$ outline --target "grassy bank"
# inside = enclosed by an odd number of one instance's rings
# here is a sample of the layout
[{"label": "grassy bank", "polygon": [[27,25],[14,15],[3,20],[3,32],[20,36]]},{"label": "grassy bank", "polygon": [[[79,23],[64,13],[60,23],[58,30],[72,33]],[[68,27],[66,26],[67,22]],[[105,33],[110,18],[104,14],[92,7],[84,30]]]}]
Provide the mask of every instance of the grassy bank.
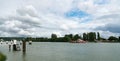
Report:
[{"label": "grassy bank", "polygon": [[6,61],[6,56],[0,52],[0,61]]}]

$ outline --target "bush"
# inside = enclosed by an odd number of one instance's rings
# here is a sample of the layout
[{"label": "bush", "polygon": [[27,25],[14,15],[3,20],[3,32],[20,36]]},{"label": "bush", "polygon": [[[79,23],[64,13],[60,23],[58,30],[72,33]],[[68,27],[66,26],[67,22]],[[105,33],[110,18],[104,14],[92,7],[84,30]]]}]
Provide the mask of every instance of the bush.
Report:
[{"label": "bush", "polygon": [[6,60],[6,56],[4,54],[0,53],[0,61],[5,61]]}]

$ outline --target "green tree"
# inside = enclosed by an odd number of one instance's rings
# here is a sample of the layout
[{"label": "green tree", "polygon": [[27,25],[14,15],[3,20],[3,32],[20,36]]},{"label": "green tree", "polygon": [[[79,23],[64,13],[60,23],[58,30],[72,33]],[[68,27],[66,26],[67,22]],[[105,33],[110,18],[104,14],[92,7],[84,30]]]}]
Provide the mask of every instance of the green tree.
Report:
[{"label": "green tree", "polygon": [[27,41],[32,41],[33,38],[32,37],[28,37],[24,40]]},{"label": "green tree", "polygon": [[85,33],[83,33],[83,40],[87,41],[86,40],[88,39],[88,35]]},{"label": "green tree", "polygon": [[73,34],[69,34],[68,37],[72,39],[73,39]]},{"label": "green tree", "polygon": [[68,36],[70,35],[65,35],[64,38],[65,41],[70,42],[71,40],[72,39]]},{"label": "green tree", "polygon": [[97,40],[100,40],[100,34],[101,33],[97,32]]},{"label": "green tree", "polygon": [[96,37],[96,33],[95,32],[92,32],[88,33],[88,40],[91,42],[95,42]]},{"label": "green tree", "polygon": [[81,35],[80,37],[77,33],[76,36],[75,34],[73,38],[74,40],[81,39]]},{"label": "green tree", "polygon": [[93,32],[94,38],[95,41],[96,39],[96,34],[97,33]]},{"label": "green tree", "polygon": [[120,35],[119,38],[118,42],[120,42]]},{"label": "green tree", "polygon": [[56,34],[52,34],[51,37],[52,39],[56,39],[57,37],[57,35]]},{"label": "green tree", "polygon": [[56,34],[52,34],[51,37],[51,41],[56,42],[57,40],[57,35]]},{"label": "green tree", "polygon": [[111,36],[107,39],[111,42],[115,42],[118,41],[118,38],[113,36]]}]

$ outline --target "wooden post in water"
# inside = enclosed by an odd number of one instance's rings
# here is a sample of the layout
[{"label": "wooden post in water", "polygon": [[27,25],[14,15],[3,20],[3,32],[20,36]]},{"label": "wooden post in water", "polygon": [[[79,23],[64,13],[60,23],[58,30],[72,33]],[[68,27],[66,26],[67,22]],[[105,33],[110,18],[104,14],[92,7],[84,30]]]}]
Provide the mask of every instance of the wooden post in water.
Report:
[{"label": "wooden post in water", "polygon": [[9,44],[9,51],[11,51],[11,44]]},{"label": "wooden post in water", "polygon": [[23,52],[26,52],[26,41],[24,40],[23,39],[22,44]]}]

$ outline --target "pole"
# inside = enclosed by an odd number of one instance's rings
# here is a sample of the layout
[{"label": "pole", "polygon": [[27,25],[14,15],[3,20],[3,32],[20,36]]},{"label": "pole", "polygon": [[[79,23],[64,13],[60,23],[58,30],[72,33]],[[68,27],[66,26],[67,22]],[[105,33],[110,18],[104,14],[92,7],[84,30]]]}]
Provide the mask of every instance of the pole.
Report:
[{"label": "pole", "polygon": [[23,42],[22,46],[23,48],[23,52],[26,52],[26,41],[21,41]]}]

